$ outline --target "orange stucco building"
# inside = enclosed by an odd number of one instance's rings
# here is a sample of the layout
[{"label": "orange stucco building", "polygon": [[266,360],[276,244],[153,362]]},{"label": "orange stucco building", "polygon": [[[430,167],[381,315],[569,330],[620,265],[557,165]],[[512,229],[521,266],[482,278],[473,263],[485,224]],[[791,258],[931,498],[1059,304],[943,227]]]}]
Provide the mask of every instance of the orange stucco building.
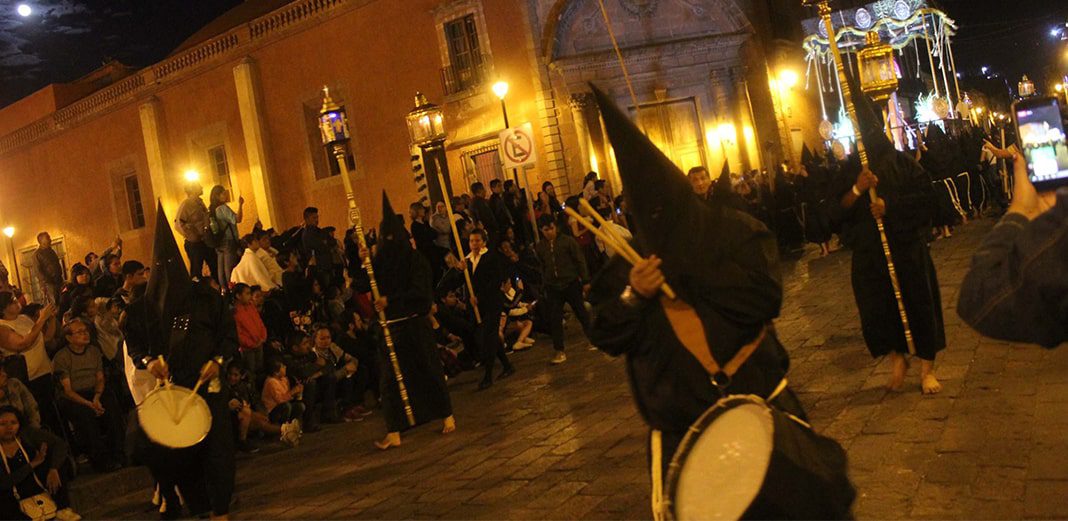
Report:
[{"label": "orange stucco building", "polygon": [[[319,206],[324,223],[342,225],[346,218],[343,186],[320,141],[316,121],[324,85],[349,114],[356,198],[370,227],[379,221],[380,190],[386,190],[398,205],[421,197],[413,176],[413,154],[404,119],[418,90],[445,109],[448,132],[446,147],[453,188],[462,192],[471,181],[512,177],[501,168],[497,137],[503,126],[501,104],[489,86],[500,79],[510,84],[506,105],[511,125],[532,123],[538,161],[523,172],[534,190],[548,179],[570,193],[591,169],[613,182],[617,179],[596,110],[589,102],[587,82],[592,81],[610,91],[621,105],[634,108],[597,0],[248,0],[203,28],[162,61],[138,71],[113,63],[71,84],[53,85],[0,110],[0,226],[14,226],[23,286],[31,286],[34,236],[43,229],[58,239],[70,265],[90,250],[101,251],[118,234],[131,258],[149,258],[155,199],[172,215],[181,199],[185,172],[198,171],[204,186],[221,183],[246,200],[243,233],[258,220],[268,227],[285,228],[297,224],[304,206]],[[728,158],[736,171],[768,165],[792,157],[807,104],[800,100],[794,110],[771,81],[779,68],[792,65],[799,34],[798,2],[790,0],[603,0],[630,74],[643,125],[658,144],[683,168],[705,163],[714,171]]]}]

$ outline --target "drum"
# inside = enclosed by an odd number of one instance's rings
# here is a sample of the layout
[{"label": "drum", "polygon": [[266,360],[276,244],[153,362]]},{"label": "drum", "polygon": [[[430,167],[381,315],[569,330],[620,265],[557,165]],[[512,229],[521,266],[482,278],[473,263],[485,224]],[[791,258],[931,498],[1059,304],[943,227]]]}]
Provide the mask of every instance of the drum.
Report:
[{"label": "drum", "polygon": [[690,428],[672,458],[665,483],[665,513],[669,519],[688,520],[779,519],[850,519],[855,490],[848,478],[845,452],[836,441],[818,434],[802,421],[770,406],[760,397],[736,395],[723,398],[703,414]]},{"label": "drum", "polygon": [[146,395],[143,401],[138,407],[138,416],[140,425],[149,439],[160,445],[174,449],[190,447],[202,441],[207,435],[211,427],[212,417],[209,407],[202,397],[185,387],[171,385],[158,387]]}]

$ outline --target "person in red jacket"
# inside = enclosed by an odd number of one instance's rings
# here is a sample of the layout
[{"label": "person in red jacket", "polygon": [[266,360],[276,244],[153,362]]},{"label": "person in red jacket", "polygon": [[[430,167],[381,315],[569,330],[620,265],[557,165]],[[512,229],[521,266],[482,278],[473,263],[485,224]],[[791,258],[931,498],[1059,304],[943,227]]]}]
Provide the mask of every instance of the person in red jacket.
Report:
[{"label": "person in red jacket", "polygon": [[234,318],[238,334],[239,348],[244,365],[250,376],[254,378],[262,374],[264,365],[263,346],[267,338],[267,331],[259,312],[253,302],[251,288],[247,284],[239,283],[234,287]]}]

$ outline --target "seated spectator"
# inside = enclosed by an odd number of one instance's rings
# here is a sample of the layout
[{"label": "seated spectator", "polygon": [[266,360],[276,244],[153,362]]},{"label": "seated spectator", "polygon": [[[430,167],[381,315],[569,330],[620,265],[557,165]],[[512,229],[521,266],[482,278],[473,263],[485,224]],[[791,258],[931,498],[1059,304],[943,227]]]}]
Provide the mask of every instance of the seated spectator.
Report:
[{"label": "seated spectator", "polygon": [[229,399],[228,405],[236,425],[237,448],[242,452],[253,453],[260,451],[247,439],[250,431],[256,431],[279,436],[281,441],[290,445],[296,445],[299,441],[299,430],[293,422],[282,425],[271,423],[269,417],[254,406],[257,402],[252,388],[252,384],[244,370],[238,363],[232,362],[227,367],[227,376]]},{"label": "seated spectator", "polygon": [[335,336],[335,340],[342,350],[356,359],[357,363],[357,370],[353,378],[353,387],[352,396],[355,404],[343,413],[345,420],[356,420],[355,416],[365,416],[371,414],[371,410],[365,406],[367,394],[371,394],[373,403],[377,404],[379,400],[377,353],[378,337],[368,326],[368,324],[358,312],[351,311],[345,316],[349,319],[342,322],[344,333]]},{"label": "seated spectator", "polygon": [[85,296],[90,297],[93,290],[89,268],[80,263],[76,263],[71,269],[71,280],[64,285],[61,290],[58,306],[60,316],[64,316],[78,297]]},{"label": "seated spectator", "polygon": [[287,369],[284,363],[276,360],[268,367],[269,375],[264,383],[262,394],[262,401],[271,423],[282,425],[288,430],[295,428],[300,431],[300,420],[304,413],[305,407],[299,398],[304,389],[303,385],[299,383],[291,388],[287,374]]},{"label": "seated spectator", "polygon": [[134,404],[126,381],[122,347],[126,338],[119,323],[126,306],[124,301],[117,296],[110,299],[102,298],[96,299],[98,311],[94,320],[96,339],[95,345],[99,347],[104,357],[105,384],[108,389],[115,393],[119,403],[123,417]]},{"label": "seated spectator", "polygon": [[58,405],[62,415],[73,425],[76,437],[88,445],[90,461],[97,472],[109,472],[121,467],[120,461],[123,455],[124,428],[118,406],[112,393],[106,393],[102,354],[98,347],[90,344],[88,324],[76,318],[63,331],[67,346],[57,352],[53,360],[54,373],[60,385]]},{"label": "seated spectator", "polygon": [[[54,317],[55,307],[50,305],[39,308],[36,319],[21,312],[34,306],[30,304],[23,309],[13,293],[0,291],[0,353],[12,361],[5,363],[10,376],[20,378],[30,390],[38,404],[46,425],[58,429],[59,424],[53,412],[55,389],[52,374],[52,366],[45,345],[45,339],[54,336],[56,328],[56,321]],[[14,365],[18,365],[17,372]]]},{"label": "seated spectator", "polygon": [[[466,349],[461,338],[447,331],[435,317],[438,307],[436,303],[432,303],[430,312],[428,316],[440,357],[446,378],[454,376],[460,373],[465,369],[461,361],[460,356]],[[470,358],[470,352],[467,357]]]},{"label": "seated spectator", "polygon": [[320,418],[326,423],[336,423],[339,419],[339,406],[346,409],[354,405],[355,400],[353,396],[354,384],[352,377],[356,373],[358,366],[357,360],[334,343],[331,330],[324,324],[319,324],[315,330],[313,351],[318,358],[317,363],[322,373],[320,380],[323,384],[324,393],[320,396],[321,406]]},{"label": "seated spectator", "polygon": [[465,349],[458,355],[461,363],[466,368],[474,368],[478,359],[478,351],[480,347],[477,341],[477,327],[473,313],[466,303],[461,300],[456,291],[448,291],[441,299],[441,305],[436,308],[435,318],[448,332],[457,336],[461,339]]},{"label": "seated spectator", "polygon": [[279,252],[273,248],[271,244],[273,233],[273,229],[264,231],[260,234],[259,247],[255,252],[263,264],[266,269],[273,286],[265,291],[282,287],[282,275],[283,271],[277,259]]},{"label": "seated spectator", "polygon": [[1035,343],[1047,348],[1053,348],[1068,340],[1068,238],[1068,188],[1039,194],[1030,180],[1024,157],[1013,146],[1014,195],[1006,213],[986,237],[973,257],[971,267],[961,285],[957,311],[965,321],[983,335],[1002,340]]},{"label": "seated spectator", "polygon": [[123,283],[123,273],[122,268],[123,264],[120,256],[116,254],[103,255],[102,263],[104,270],[96,280],[94,284],[93,297],[104,297],[109,298],[114,296]]},{"label": "seated spectator", "polygon": [[531,348],[535,343],[530,337],[533,327],[533,320],[532,305],[523,301],[521,287],[517,290],[513,283],[514,278],[505,279],[502,289],[505,297],[505,310],[507,314],[507,319],[501,331],[502,338],[510,338],[513,334],[517,334],[511,346],[512,351],[520,351]]},{"label": "seated spectator", "polygon": [[302,332],[296,332],[289,340],[289,355],[282,360],[287,368],[287,374],[305,387],[302,396],[304,414],[302,428],[303,432],[315,432],[319,430],[319,423],[318,408],[312,407],[319,399],[319,395],[323,390],[323,383],[329,383],[320,380],[323,375],[323,371],[319,365],[319,359],[312,350],[314,343],[311,336]]},{"label": "seated spectator", "polygon": [[[87,294],[81,295],[75,298],[67,312],[63,317],[62,323],[66,324],[75,319],[81,319],[92,325],[95,324],[95,320],[99,310],[96,299]],[[90,331],[95,342],[96,339],[95,326],[91,326]]]},{"label": "seated spectator", "polygon": [[232,284],[243,283],[247,285],[257,285],[269,292],[277,287],[259,254],[263,231],[250,233],[241,238],[241,242],[245,247],[244,252],[239,262],[233,269],[229,279]]},{"label": "seated spectator", "polygon": [[252,301],[252,292],[250,287],[243,283],[239,283],[234,286],[232,293],[234,297],[234,318],[238,335],[238,344],[244,366],[254,380],[263,372],[264,364],[264,345],[267,339],[267,331],[259,312]]},{"label": "seated spectator", "polygon": [[21,510],[19,503],[21,499],[31,498],[40,494],[47,494],[57,507],[55,518],[61,521],[75,521],[82,518],[71,509],[68,488],[66,484],[69,480],[64,471],[68,455],[68,447],[65,441],[47,431],[30,427],[20,412],[11,406],[0,406],[0,450],[2,454],[3,465],[0,469],[0,519],[29,519]]},{"label": "seated spectator", "polygon": [[0,406],[8,406],[13,407],[21,413],[28,427],[41,428],[41,417],[37,403],[29,389],[17,378],[10,378],[4,366],[0,364]]}]

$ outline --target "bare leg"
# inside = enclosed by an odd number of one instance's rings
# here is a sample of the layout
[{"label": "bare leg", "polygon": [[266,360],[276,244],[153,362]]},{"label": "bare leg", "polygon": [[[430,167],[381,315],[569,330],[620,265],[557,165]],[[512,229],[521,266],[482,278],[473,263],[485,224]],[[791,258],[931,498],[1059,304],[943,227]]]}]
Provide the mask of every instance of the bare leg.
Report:
[{"label": "bare leg", "polygon": [[934,361],[921,360],[921,376],[922,390],[923,394],[937,394],[942,390],[942,386],[935,376],[934,373]]},{"label": "bare leg", "polygon": [[238,414],[238,439],[243,442],[247,440],[252,417],[252,411],[246,407],[241,410]]},{"label": "bare leg", "polygon": [[904,355],[893,350],[889,355],[892,365],[891,378],[887,385],[887,389],[893,391],[900,391],[903,385],[909,364]]},{"label": "bare leg", "polygon": [[251,428],[263,432],[271,434],[281,434],[281,426],[271,423],[266,415],[253,411],[251,417]]},{"label": "bare leg", "polygon": [[533,321],[527,320],[519,322],[520,327],[520,331],[516,343],[524,343],[529,336],[532,330],[533,326]]},{"label": "bare leg", "polygon": [[456,429],[456,422],[454,417],[455,416],[451,415],[443,419],[443,425],[442,434],[448,434],[454,432]]},{"label": "bare leg", "polygon": [[381,450],[385,450],[389,449],[393,447],[399,447],[401,444],[401,440],[399,432],[389,432],[383,440],[374,442],[375,446]]}]

